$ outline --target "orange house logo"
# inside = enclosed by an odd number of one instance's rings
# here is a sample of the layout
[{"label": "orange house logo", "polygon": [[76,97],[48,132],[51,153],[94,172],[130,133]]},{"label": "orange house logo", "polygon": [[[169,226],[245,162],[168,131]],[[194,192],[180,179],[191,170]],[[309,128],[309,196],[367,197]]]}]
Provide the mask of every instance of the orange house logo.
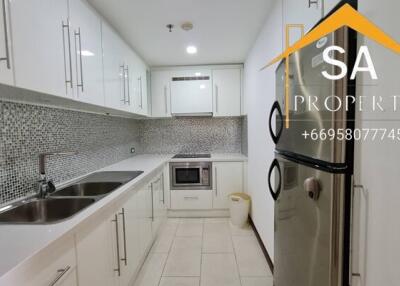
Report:
[{"label": "orange house logo", "polygon": [[345,4],[306,35],[294,44],[286,49],[284,52],[275,58],[262,68],[262,70],[284,59],[286,60],[285,100],[285,112],[286,116],[285,123],[286,128],[289,128],[289,82],[288,78],[289,62],[289,56],[299,50],[342,27],[346,26],[365,36],[398,54],[400,53],[400,44],[394,40],[356,10],[350,4]]}]

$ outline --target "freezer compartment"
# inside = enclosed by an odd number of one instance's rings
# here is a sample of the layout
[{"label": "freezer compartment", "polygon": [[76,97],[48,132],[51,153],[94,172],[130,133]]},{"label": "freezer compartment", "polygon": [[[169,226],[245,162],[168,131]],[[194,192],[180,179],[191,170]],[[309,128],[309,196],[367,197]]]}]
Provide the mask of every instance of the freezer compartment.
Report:
[{"label": "freezer compartment", "polygon": [[[313,130],[318,133],[323,129],[327,134],[330,129],[336,130],[352,127],[348,123],[352,116],[354,108],[351,98],[346,100],[348,85],[346,78],[334,81],[326,79],[322,74],[322,70],[332,74],[338,74],[333,67],[322,60],[322,54],[325,48],[332,45],[340,46],[347,50],[347,28],[342,28],[300,50],[289,57],[289,102],[285,102],[285,61],[281,62],[276,71],[276,101],[270,111],[270,132],[278,150],[296,153],[310,158],[337,164],[346,164],[346,140],[328,139],[323,140],[319,138],[313,141],[309,135],[307,139],[303,135],[305,131],[310,134]],[[346,62],[346,54],[335,53],[335,58]],[[289,116],[289,129],[284,125],[288,112]],[[348,100],[348,106],[345,105]]]},{"label": "freezer compartment", "polygon": [[344,235],[345,193],[345,184],[346,174],[335,174],[323,171],[306,166],[277,155],[269,171],[269,180],[270,192],[275,202],[274,281],[274,286],[336,286],[343,285],[342,271],[345,259],[349,256],[343,254]]}]

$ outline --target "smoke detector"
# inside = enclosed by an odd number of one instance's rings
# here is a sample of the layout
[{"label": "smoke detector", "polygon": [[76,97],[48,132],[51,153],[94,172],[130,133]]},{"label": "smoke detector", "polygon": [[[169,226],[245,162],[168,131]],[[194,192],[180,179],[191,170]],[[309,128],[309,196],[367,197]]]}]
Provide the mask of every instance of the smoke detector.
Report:
[{"label": "smoke detector", "polygon": [[190,22],[185,22],[181,24],[181,28],[185,31],[189,31],[193,29],[193,24]]}]

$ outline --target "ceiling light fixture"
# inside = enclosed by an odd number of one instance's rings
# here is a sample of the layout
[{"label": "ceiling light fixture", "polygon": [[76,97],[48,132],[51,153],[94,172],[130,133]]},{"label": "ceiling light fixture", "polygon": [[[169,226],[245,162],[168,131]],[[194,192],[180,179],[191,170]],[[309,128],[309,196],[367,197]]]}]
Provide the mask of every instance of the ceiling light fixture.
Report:
[{"label": "ceiling light fixture", "polygon": [[197,52],[197,47],[193,46],[187,46],[186,50],[188,54],[196,54]]},{"label": "ceiling light fixture", "polygon": [[193,24],[190,22],[185,22],[181,24],[181,28],[185,31],[189,31],[193,29]]}]

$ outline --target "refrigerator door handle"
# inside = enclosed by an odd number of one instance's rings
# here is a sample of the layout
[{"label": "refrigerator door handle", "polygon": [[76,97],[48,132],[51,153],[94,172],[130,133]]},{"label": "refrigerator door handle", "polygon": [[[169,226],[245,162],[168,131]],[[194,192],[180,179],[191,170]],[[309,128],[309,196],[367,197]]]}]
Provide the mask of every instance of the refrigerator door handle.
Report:
[{"label": "refrigerator door handle", "polygon": [[[275,202],[277,200],[281,191],[282,176],[280,167],[279,163],[277,159],[274,159],[270,167],[268,174],[268,184],[271,195]],[[279,182],[276,189],[275,191],[271,184],[271,178],[272,172],[275,168],[277,169],[279,176]]]},{"label": "refrigerator door handle", "polygon": [[[275,101],[272,106],[269,116],[269,129],[271,137],[274,143],[277,144],[282,133],[283,129],[283,115],[279,104],[278,101]],[[274,132],[271,124],[273,115],[275,110],[277,111],[281,120],[281,124],[279,129],[276,134]]]}]

